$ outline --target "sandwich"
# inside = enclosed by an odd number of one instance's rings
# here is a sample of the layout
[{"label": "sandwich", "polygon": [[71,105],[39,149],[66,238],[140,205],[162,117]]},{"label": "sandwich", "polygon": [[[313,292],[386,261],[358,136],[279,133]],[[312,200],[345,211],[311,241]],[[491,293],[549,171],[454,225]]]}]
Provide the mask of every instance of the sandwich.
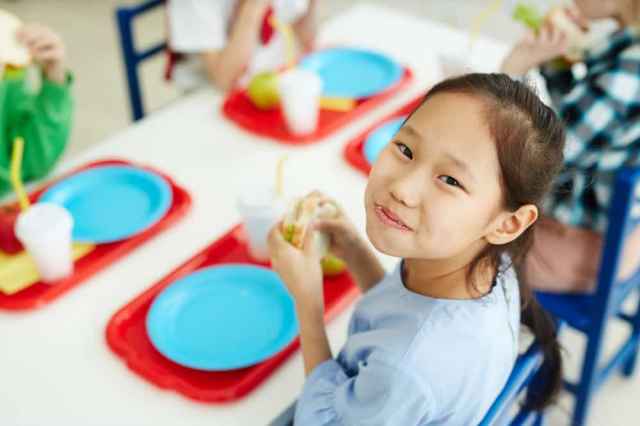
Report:
[{"label": "sandwich", "polygon": [[31,62],[31,56],[27,48],[17,40],[17,32],[22,25],[22,23],[15,15],[0,9],[0,64],[12,68],[17,69],[27,67]]},{"label": "sandwich", "polygon": [[[282,223],[281,231],[286,241],[298,248],[302,247],[305,240],[306,234],[309,230],[309,226],[314,220],[321,219],[333,219],[338,217],[339,211],[336,205],[330,201],[325,201],[319,194],[313,193],[301,198],[299,198],[294,201],[286,214]],[[313,242],[322,256],[321,265],[324,275],[330,277],[342,274],[346,269],[346,263],[341,259],[335,256],[329,252],[330,241],[328,235],[316,231]]]},{"label": "sandwich", "polygon": [[[313,193],[304,197],[296,199],[294,201],[286,214],[282,223],[282,232],[285,239],[293,245],[298,248],[302,247],[310,224],[315,220],[320,219],[330,219],[337,218],[339,213],[337,206],[331,202],[324,201],[320,195]],[[328,236],[317,231],[314,239],[314,243],[323,257],[327,254],[330,242]]]},{"label": "sandwich", "polygon": [[540,15],[534,7],[522,4],[519,4],[514,11],[513,15],[514,19],[521,22],[526,26],[536,32],[546,24],[550,24],[564,33],[568,37],[569,45],[567,52],[564,56],[565,60],[570,63],[574,63],[583,60],[584,53],[588,46],[588,39],[586,31],[571,18],[565,8],[561,7],[554,7],[544,16]]}]

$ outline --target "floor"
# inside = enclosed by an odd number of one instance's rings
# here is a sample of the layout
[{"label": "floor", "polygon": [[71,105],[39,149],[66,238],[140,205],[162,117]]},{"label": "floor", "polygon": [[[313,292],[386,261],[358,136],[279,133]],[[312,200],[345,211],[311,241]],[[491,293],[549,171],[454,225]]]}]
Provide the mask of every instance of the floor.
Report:
[{"label": "floor", "polygon": [[[56,29],[64,37],[68,52],[68,64],[75,76],[76,115],[71,141],[66,156],[72,156],[131,125],[113,10],[119,5],[139,3],[139,0],[0,0],[0,7],[16,13],[24,20],[42,22]],[[606,384],[595,400],[589,426],[623,426],[639,424],[640,378],[636,376],[630,380],[615,377]],[[396,0],[385,2],[409,13],[443,21],[460,28],[468,28],[474,17],[487,7],[489,0]],[[142,75],[146,106],[149,111],[159,108],[178,97],[180,93],[162,80],[163,61],[160,57],[143,66]],[[159,11],[145,18],[135,30],[141,46],[162,39],[164,32],[164,14]],[[513,40],[521,29],[503,14],[494,17],[480,29],[482,33],[507,41]],[[584,343],[578,336],[567,332],[562,339],[566,352],[567,374],[574,378],[581,361],[572,354],[579,353]],[[322,0],[321,18],[324,20],[358,2],[383,2],[383,0]],[[572,400],[564,394],[558,406],[550,411],[549,425],[569,425],[568,414]],[[623,327],[613,327],[607,345],[608,349],[625,336]],[[516,1],[503,2],[507,8]],[[538,3],[549,3],[545,0],[538,0]]]}]

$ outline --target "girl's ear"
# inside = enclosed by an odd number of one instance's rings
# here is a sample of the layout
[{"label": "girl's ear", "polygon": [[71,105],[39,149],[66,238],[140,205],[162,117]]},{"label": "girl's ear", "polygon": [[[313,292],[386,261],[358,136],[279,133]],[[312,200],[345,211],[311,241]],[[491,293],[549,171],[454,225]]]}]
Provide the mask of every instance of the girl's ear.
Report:
[{"label": "girl's ear", "polygon": [[507,244],[513,241],[517,238],[538,219],[538,210],[535,205],[530,204],[522,206],[513,212],[501,212],[493,222],[491,227],[488,233],[485,237],[488,243],[495,245],[502,245]]}]

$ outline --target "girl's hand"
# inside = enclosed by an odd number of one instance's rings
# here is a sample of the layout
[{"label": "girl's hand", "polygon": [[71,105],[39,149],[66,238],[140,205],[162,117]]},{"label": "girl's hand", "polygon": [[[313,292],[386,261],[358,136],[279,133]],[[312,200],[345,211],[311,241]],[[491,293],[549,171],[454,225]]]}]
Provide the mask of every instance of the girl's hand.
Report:
[{"label": "girl's hand", "polygon": [[17,34],[18,39],[27,47],[35,61],[41,65],[44,71],[46,78],[63,85],[65,81],[65,69],[64,65],[65,51],[65,47],[63,42],[59,35],[47,27],[37,24],[30,24],[22,27]]},{"label": "girl's hand", "polygon": [[348,262],[353,255],[356,249],[360,247],[360,237],[355,227],[344,213],[343,209],[332,199],[317,191],[312,193],[321,197],[321,203],[330,203],[336,206],[338,210],[338,215],[335,219],[317,220],[311,226],[311,230],[321,232],[329,237],[330,243],[329,251],[336,256]]},{"label": "girl's hand", "polygon": [[516,45],[505,59],[501,68],[502,72],[512,75],[523,75],[531,69],[539,66],[544,63],[561,56],[566,53],[568,47],[568,38],[563,32],[547,23],[541,27],[537,34],[530,32]]},{"label": "girl's hand", "polygon": [[313,241],[314,232],[307,232],[304,240],[302,249],[298,249],[286,241],[281,232],[281,223],[278,223],[271,231],[268,238],[269,249],[272,267],[280,276],[298,305],[306,305],[311,304],[315,307],[323,307],[323,275],[320,262],[322,254],[318,252],[316,245]]}]

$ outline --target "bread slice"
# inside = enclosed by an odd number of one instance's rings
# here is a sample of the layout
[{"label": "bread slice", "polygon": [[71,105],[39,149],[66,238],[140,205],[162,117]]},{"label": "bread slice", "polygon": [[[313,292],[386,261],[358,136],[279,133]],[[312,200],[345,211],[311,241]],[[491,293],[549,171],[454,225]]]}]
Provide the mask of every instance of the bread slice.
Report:
[{"label": "bread slice", "polygon": [[[311,194],[305,197],[296,199],[292,204],[284,218],[281,230],[285,239],[297,248],[301,248],[304,242],[308,227],[315,219],[330,219],[335,218],[339,215],[337,206],[333,203],[324,201],[320,195],[316,194]],[[314,243],[323,257],[327,254],[330,243],[328,236],[317,231],[314,239]]]},{"label": "bread slice", "polygon": [[24,67],[30,64],[31,60],[31,56],[27,48],[17,40],[16,33],[23,23],[14,15],[6,11],[0,9],[0,65],[4,65],[16,68]]}]

